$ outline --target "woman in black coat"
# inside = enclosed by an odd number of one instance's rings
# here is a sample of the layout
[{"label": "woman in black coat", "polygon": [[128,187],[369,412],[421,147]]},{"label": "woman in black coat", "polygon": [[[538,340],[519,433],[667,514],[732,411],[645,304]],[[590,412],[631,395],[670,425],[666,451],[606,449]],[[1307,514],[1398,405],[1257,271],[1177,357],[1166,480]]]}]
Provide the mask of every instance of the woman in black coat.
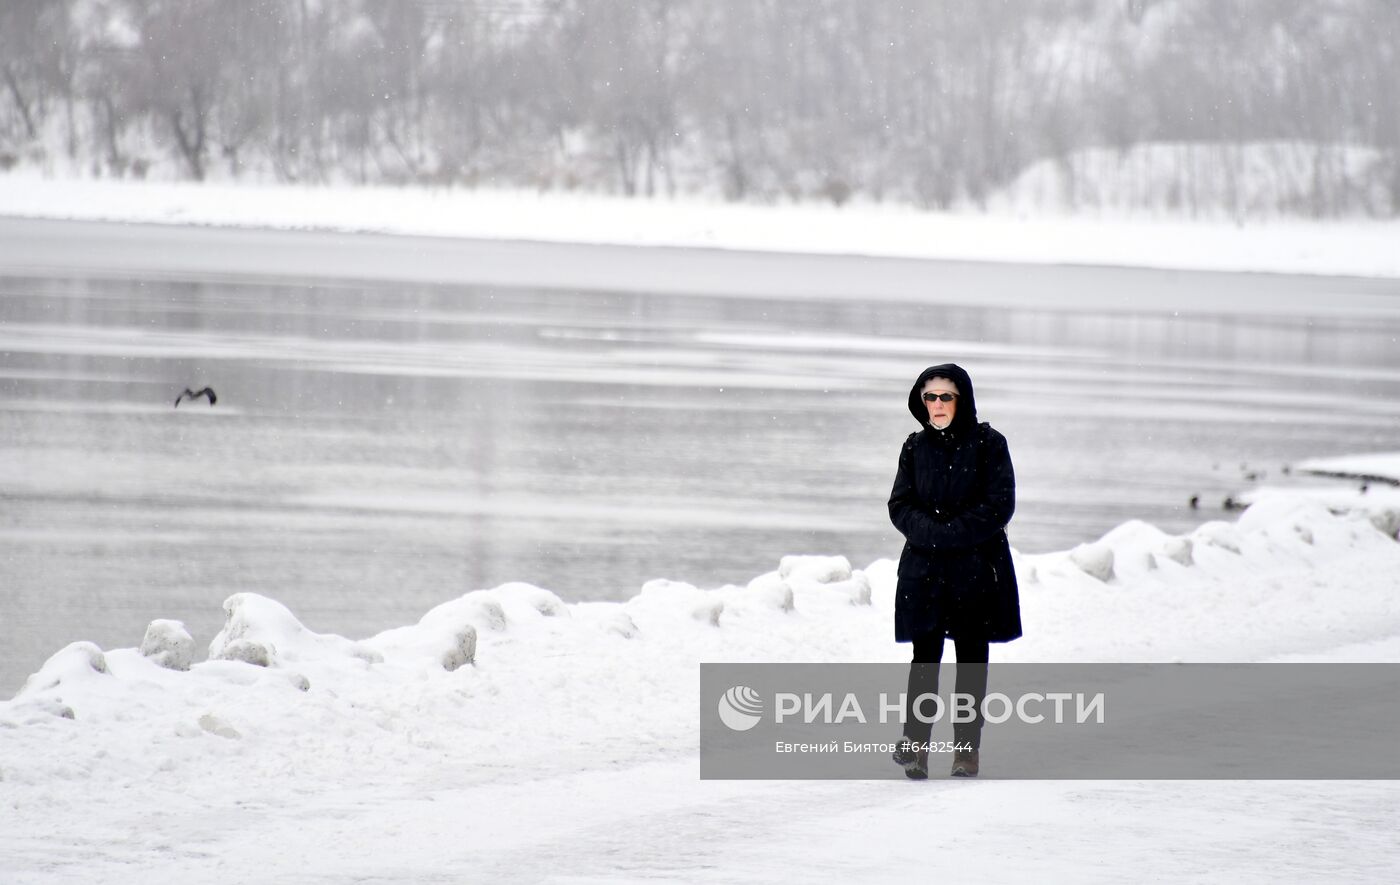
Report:
[{"label": "woman in black coat", "polygon": [[[927,746],[932,725],[914,716],[914,704],[919,695],[936,692],[945,635],[954,639],[958,664],[955,692],[975,697],[978,711],[975,721],[955,724],[953,776],[977,776],[982,719],[980,708],[986,690],[989,643],[1009,641],[1021,636],[1018,591],[1005,529],[1016,507],[1014,473],[1005,438],[987,423],[978,423],[972,381],[965,371],[953,363],[926,368],[909,393],[909,410],[923,428],[905,441],[888,507],[892,522],[907,540],[899,562],[895,615],[896,641],[914,643],[907,698],[905,735],[895,759],[912,779],[927,777]],[[921,706],[925,716],[933,716],[933,702]]]}]

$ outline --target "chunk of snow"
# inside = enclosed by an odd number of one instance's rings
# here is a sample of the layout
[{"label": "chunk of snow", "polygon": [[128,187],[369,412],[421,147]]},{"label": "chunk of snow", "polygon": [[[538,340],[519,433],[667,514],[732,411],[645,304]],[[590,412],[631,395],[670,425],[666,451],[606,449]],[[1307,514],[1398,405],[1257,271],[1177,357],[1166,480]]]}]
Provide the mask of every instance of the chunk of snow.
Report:
[{"label": "chunk of snow", "polygon": [[447,648],[440,657],[440,662],[445,671],[453,671],[466,664],[473,663],[475,659],[477,639],[477,634],[475,628],[468,625],[453,634]]},{"label": "chunk of snow", "polygon": [[194,640],[181,621],[158,619],[149,623],[140,647],[141,654],[150,659],[159,666],[172,670],[187,671],[192,663],[194,654]]},{"label": "chunk of snow", "polygon": [[237,639],[225,644],[216,654],[211,648],[210,659],[238,661],[265,668],[272,666],[273,660],[273,650],[263,643],[247,639]]}]

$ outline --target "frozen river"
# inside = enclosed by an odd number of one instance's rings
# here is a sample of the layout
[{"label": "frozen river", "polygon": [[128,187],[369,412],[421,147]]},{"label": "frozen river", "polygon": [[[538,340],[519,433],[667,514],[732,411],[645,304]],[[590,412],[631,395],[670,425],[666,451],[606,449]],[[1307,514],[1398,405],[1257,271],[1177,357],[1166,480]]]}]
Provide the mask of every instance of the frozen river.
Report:
[{"label": "frozen river", "polygon": [[[428,607],[469,590],[522,579],[575,599],[626,598],[658,576],[709,586],[748,580],[795,552],[845,554],[857,567],[900,551],[884,507],[900,442],[915,426],[903,404],[911,378],[932,362],[959,361],[976,380],[982,415],[1008,435],[1020,482],[1012,545],[1028,552],[1070,547],[1134,517],[1176,532],[1219,516],[1222,497],[1300,457],[1396,448],[1400,419],[1400,283],[1334,278],[1024,266],[40,222],[0,221],[0,692],[5,697],[58,646],[82,637],[105,647],[135,645],[152,617],[183,618],[203,643],[221,623],[220,601],[237,590],[262,591],[288,604],[312,629],[362,635],[416,620]],[[213,385],[220,401],[171,405],[182,388]]]}]

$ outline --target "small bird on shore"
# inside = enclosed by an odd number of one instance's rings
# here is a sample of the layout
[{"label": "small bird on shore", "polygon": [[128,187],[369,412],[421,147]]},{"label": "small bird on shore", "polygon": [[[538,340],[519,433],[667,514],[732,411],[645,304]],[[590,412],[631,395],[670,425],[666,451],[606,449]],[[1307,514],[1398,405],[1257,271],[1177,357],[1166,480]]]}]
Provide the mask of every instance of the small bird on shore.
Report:
[{"label": "small bird on shore", "polygon": [[211,407],[217,402],[217,396],[214,390],[210,387],[205,387],[197,391],[193,391],[187,388],[176,398],[174,405],[177,409],[181,401],[187,398],[191,400],[206,396]]},{"label": "small bird on shore", "polygon": [[1189,507],[1194,510],[1198,509],[1199,503],[1199,495],[1192,495],[1189,500]]}]

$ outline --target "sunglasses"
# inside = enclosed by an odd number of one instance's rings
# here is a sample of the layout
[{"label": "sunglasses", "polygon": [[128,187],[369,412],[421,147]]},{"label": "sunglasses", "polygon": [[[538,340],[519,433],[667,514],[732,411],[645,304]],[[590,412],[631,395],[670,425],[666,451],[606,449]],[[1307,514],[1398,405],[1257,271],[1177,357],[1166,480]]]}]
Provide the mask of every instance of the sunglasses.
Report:
[{"label": "sunglasses", "polygon": [[923,401],[927,402],[940,401],[944,403],[949,403],[953,401],[957,398],[957,394],[949,393],[933,393],[931,392],[922,394]]}]

